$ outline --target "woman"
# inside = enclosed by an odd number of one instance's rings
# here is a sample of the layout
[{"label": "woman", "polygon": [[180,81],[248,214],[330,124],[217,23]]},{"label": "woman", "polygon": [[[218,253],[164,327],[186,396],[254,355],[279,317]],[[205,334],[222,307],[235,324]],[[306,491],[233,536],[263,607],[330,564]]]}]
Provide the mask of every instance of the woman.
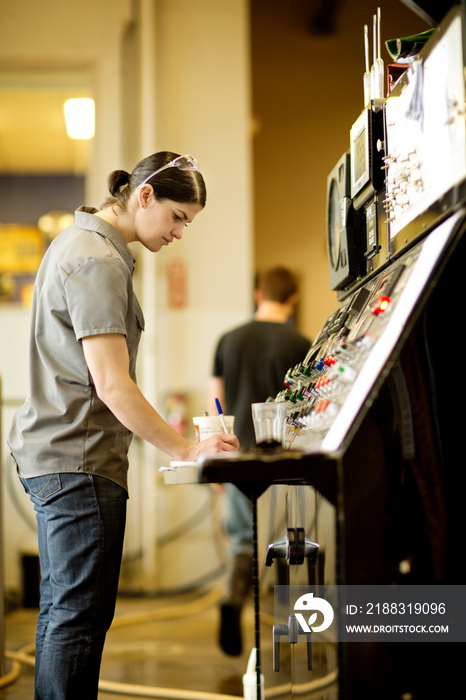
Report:
[{"label": "woman", "polygon": [[183,231],[205,205],[205,185],[194,158],[163,151],[142,160],[130,174],[120,170],[111,173],[108,180],[110,195],[99,210],[82,206],[76,213],[76,222],[60,234],[48,248],[37,275],[32,306],[30,349],[30,395],[15,416],[8,441],[22,484],[36,506],[41,574],[41,601],[36,640],[35,700],[90,700],[97,697],[98,678],[104,641],[114,613],[126,517],[128,449],[134,433],[178,460],[196,460],[202,452],[233,451],[240,447],[234,435],[217,435],[199,443],[191,443],[170,427],[146,400],[135,383],[135,367],[138,343],[145,322],[132,286],[134,260],[126,245],[137,241],[154,253],[183,235]]}]

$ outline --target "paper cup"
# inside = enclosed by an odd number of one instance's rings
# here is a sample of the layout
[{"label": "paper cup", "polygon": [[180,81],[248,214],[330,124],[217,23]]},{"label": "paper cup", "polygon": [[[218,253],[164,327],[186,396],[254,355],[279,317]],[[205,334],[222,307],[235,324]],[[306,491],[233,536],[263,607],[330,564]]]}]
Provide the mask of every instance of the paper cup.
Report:
[{"label": "paper cup", "polygon": [[[224,433],[224,431],[221,420],[219,416],[202,416],[198,417],[193,417],[193,421],[197,442],[201,441],[213,435]],[[225,424],[229,433],[233,433],[234,421],[234,416],[224,415]]]}]

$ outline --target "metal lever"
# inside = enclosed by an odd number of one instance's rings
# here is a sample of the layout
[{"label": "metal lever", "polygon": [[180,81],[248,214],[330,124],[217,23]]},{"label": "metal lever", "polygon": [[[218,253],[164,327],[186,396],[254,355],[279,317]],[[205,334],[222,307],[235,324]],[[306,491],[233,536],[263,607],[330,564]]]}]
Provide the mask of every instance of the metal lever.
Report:
[{"label": "metal lever", "polygon": [[265,561],[265,566],[271,566],[274,558],[285,558],[289,565],[298,565],[302,564],[305,558],[309,559],[311,564],[315,564],[317,559],[319,545],[305,537],[305,533],[303,528],[288,528],[284,537],[268,545],[268,548]]},{"label": "metal lever", "polygon": [[278,672],[280,669],[280,637],[287,635],[290,643],[294,644],[298,642],[298,636],[304,634],[307,638],[307,660],[308,670],[313,670],[312,649],[312,632],[304,632],[299,625],[295,615],[291,615],[288,619],[288,624],[281,624],[273,625],[273,670]]}]

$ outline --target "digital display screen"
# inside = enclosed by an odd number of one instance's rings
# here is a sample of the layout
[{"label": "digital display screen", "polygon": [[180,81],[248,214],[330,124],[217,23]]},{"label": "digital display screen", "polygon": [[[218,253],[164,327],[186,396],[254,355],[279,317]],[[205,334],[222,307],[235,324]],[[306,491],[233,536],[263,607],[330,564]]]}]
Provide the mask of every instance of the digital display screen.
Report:
[{"label": "digital display screen", "polygon": [[353,149],[353,174],[354,178],[353,181],[355,184],[359,182],[360,178],[367,174],[366,147],[366,130],[364,129],[357,137],[354,142]]},{"label": "digital display screen", "polygon": [[[374,127],[377,134],[379,130],[379,122],[382,126],[382,112],[373,112],[372,109],[366,109],[360,115],[352,127],[350,132],[351,154],[351,194],[353,201],[353,205],[357,210],[362,206],[378,185],[373,179],[374,158],[379,158],[373,151],[373,145]],[[379,179],[378,173],[375,179]]]}]

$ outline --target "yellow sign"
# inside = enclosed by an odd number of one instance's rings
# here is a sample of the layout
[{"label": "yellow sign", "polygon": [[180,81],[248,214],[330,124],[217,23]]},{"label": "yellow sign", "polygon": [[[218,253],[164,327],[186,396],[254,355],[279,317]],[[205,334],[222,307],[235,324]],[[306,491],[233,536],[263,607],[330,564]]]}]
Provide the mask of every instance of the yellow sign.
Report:
[{"label": "yellow sign", "polygon": [[5,273],[12,275],[26,275],[35,274],[37,271],[45,251],[45,241],[39,229],[33,226],[14,224],[0,224],[0,274]]}]

